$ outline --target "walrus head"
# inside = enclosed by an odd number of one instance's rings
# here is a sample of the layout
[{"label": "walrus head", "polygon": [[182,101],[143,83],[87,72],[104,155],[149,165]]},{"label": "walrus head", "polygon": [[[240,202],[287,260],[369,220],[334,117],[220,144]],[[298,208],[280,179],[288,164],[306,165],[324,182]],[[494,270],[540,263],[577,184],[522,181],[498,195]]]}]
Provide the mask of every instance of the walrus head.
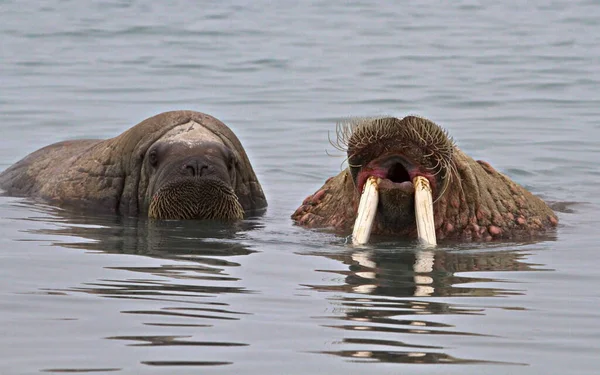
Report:
[{"label": "walrus head", "polygon": [[381,179],[378,186],[380,225],[383,229],[415,226],[414,191],[413,181],[416,176],[423,176],[428,180],[432,190],[434,201],[443,195],[453,175],[454,168],[453,161],[454,143],[444,130],[429,120],[412,116],[401,119],[393,118],[358,119],[338,125],[339,143],[346,144],[349,168],[358,195],[362,192],[367,178],[373,176]]},{"label": "walrus head", "polygon": [[[435,237],[471,240],[489,240],[495,238],[515,238],[530,237],[556,226],[557,218],[550,208],[540,199],[483,161],[475,161],[460,150],[445,130],[429,120],[413,116],[400,119],[390,117],[357,119],[338,125],[336,148],[347,152],[348,168],[338,175],[327,180],[323,187],[307,198],[291,217],[299,224],[313,228],[326,227],[347,232],[366,215],[370,233],[415,238],[423,227]],[[415,183],[428,185],[429,202],[427,215],[416,214],[416,208],[423,206],[421,185],[416,192]],[[369,202],[371,208],[362,211],[363,202]],[[428,225],[422,226],[424,215]],[[362,199],[371,194],[376,198]]]},{"label": "walrus head", "polygon": [[148,217],[156,219],[212,219],[228,221],[242,219],[244,215],[244,208],[240,202],[236,190],[240,160],[235,150],[229,147],[214,133],[197,122],[192,121],[172,129],[157,140],[146,152],[142,169],[146,176],[147,181]]}]

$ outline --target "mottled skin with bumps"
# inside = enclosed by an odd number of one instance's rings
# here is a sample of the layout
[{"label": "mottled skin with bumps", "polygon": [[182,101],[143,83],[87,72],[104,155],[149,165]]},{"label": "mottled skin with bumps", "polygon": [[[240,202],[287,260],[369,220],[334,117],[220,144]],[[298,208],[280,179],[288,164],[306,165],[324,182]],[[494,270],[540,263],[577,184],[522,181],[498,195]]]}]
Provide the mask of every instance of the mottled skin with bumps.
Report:
[{"label": "mottled skin with bumps", "polygon": [[[0,186],[7,194],[33,197],[53,204],[94,211],[112,212],[132,216],[147,214],[149,205],[158,184],[165,184],[172,176],[171,169],[194,158],[208,164],[200,172],[213,171],[213,175],[222,176],[230,184],[245,211],[266,207],[265,197],[248,158],[239,140],[227,126],[213,116],[193,111],[173,111],[163,113],[147,119],[114,138],[103,140],[79,140],[60,142],[35,151],[0,174]],[[150,165],[148,159],[152,149],[158,147],[169,148],[159,166]],[[222,161],[213,162],[212,155],[216,149],[228,153],[227,167]]]},{"label": "mottled skin with bumps", "polygon": [[[498,172],[486,162],[474,160],[455,147],[452,157],[456,175],[449,183],[444,193],[434,203],[434,217],[437,239],[469,240],[518,239],[534,237],[556,227],[558,221],[555,214],[546,203],[503,174]],[[359,190],[348,168],[329,180],[313,195],[308,196],[291,217],[299,225],[311,228],[329,228],[342,233],[348,233],[352,230],[360,197]],[[417,238],[416,224],[397,227],[389,226],[378,212],[372,233],[407,238]],[[376,158],[377,154],[370,157]]]}]

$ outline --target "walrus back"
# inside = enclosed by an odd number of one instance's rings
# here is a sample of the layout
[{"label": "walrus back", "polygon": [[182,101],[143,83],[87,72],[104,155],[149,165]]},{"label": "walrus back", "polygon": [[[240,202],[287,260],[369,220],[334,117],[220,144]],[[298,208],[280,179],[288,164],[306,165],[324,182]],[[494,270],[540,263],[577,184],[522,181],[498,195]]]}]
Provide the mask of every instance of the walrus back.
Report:
[{"label": "walrus back", "polygon": [[0,188],[10,195],[27,196],[37,197],[41,195],[44,186],[54,180],[59,178],[64,174],[77,158],[90,148],[102,141],[99,140],[74,140],[72,141],[65,141],[49,145],[30,154],[1,173],[0,174]]}]

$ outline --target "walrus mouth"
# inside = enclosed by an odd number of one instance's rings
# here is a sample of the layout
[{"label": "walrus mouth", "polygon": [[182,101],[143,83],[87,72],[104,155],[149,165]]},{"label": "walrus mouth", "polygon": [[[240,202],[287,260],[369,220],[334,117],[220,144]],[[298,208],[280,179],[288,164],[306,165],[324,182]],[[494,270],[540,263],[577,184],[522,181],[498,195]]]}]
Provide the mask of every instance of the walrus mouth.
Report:
[{"label": "walrus mouth", "polygon": [[[413,183],[407,182],[401,184],[410,184],[410,188],[414,190],[414,196],[415,218],[418,238],[423,245],[436,246],[436,241],[434,215],[433,211],[432,192],[431,188],[427,179],[421,176],[416,176]],[[362,245],[368,242],[377,212],[377,208],[379,201],[379,195],[378,188],[381,182],[381,179],[371,176],[367,180],[361,196],[354,227],[352,237],[353,244]]]},{"label": "walrus mouth", "polygon": [[360,192],[361,196],[352,238],[354,244],[361,245],[367,243],[373,226],[380,202],[380,190],[385,192],[381,211],[392,205],[396,211],[398,207],[410,206],[414,216],[409,214],[403,215],[409,217],[408,221],[416,224],[418,237],[421,242],[427,245],[436,245],[435,230],[433,218],[433,193],[436,182],[435,176],[426,170],[422,170],[406,159],[401,155],[394,155],[376,159],[360,170],[357,177],[357,186]]},{"label": "walrus mouth", "polygon": [[410,116],[402,119],[388,118],[358,119],[338,128],[338,145],[343,144],[347,147],[349,169],[353,177],[358,193],[361,197],[353,234],[353,243],[362,244],[367,242],[378,213],[380,225],[391,227],[416,227],[421,242],[432,245],[436,243],[433,216],[433,201],[443,195],[450,181],[454,168],[452,158],[455,147],[451,139],[444,130],[432,122],[418,117]]},{"label": "walrus mouth", "polygon": [[168,220],[203,219],[230,221],[242,219],[244,215],[244,211],[234,191],[229,185],[218,179],[212,178],[185,177],[171,182],[160,188],[152,197],[148,214],[150,218]]},{"label": "walrus mouth", "polygon": [[357,175],[356,182],[357,190],[362,191],[365,183],[369,177],[376,177],[381,179],[382,188],[393,189],[398,189],[409,194],[414,193],[414,187],[412,181],[417,175],[421,175],[425,176],[429,179],[432,186],[436,185],[434,177],[430,172],[426,170],[422,171],[406,158],[399,154],[393,154],[381,157],[369,162],[366,166],[361,168]]}]

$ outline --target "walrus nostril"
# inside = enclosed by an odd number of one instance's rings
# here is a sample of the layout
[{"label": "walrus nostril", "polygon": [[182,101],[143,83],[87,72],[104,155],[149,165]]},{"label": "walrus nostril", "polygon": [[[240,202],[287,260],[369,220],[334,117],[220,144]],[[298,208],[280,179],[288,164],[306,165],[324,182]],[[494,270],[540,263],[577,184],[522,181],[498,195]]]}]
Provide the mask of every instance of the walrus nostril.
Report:
[{"label": "walrus nostril", "polygon": [[186,175],[194,177],[199,177],[205,175],[209,169],[208,165],[204,163],[196,161],[191,161],[186,163],[183,167],[183,174]]},{"label": "walrus nostril", "polygon": [[391,180],[392,182],[399,183],[407,181],[411,181],[409,173],[404,166],[400,163],[394,163],[389,169],[387,175],[387,179]]},{"label": "walrus nostril", "polygon": [[196,170],[193,166],[189,165],[186,165],[184,169],[185,174],[192,176],[196,176]]},{"label": "walrus nostril", "polygon": [[203,165],[199,168],[198,175],[198,176],[202,176],[203,175],[208,171],[209,167],[207,165]]}]

